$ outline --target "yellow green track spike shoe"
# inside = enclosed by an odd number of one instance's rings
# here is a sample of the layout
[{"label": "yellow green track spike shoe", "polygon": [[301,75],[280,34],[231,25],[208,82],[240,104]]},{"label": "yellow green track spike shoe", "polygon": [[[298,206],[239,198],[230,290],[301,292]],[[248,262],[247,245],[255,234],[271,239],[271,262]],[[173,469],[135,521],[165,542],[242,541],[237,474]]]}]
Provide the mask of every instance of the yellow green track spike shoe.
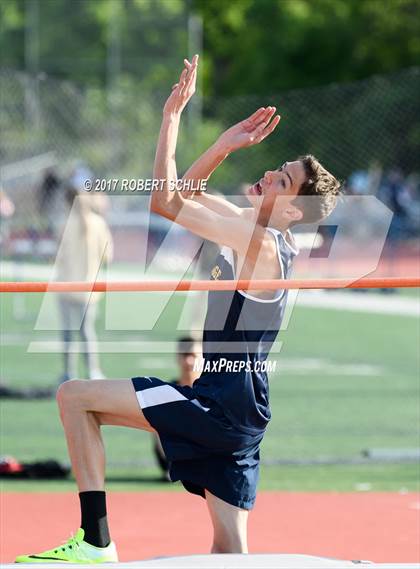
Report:
[{"label": "yellow green track spike shoe", "polygon": [[37,554],[17,556],[15,563],[62,563],[85,564],[112,563],[118,562],[118,558],[115,544],[112,541],[107,547],[101,548],[91,545],[84,541],[84,530],[80,528],[75,535],[62,545],[54,549],[48,550]]}]

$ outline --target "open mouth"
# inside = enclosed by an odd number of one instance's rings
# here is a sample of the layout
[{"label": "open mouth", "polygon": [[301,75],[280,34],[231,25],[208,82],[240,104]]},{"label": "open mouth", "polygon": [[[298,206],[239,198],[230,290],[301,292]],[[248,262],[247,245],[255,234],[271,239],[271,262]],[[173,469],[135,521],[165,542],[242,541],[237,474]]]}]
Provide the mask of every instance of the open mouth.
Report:
[{"label": "open mouth", "polygon": [[256,195],[262,195],[262,188],[260,182],[256,182],[252,187],[252,193],[254,193]]}]

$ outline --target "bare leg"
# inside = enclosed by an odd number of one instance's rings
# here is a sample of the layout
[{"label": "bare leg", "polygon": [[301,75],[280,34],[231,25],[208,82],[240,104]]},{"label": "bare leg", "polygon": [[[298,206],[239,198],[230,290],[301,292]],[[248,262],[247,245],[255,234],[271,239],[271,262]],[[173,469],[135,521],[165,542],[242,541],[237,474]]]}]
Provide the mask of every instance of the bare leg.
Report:
[{"label": "bare leg", "polygon": [[[134,388],[130,380],[101,380],[93,381],[73,380],[62,384],[58,391],[57,398],[73,470],[80,492],[95,491],[104,491],[105,453],[100,429],[102,425],[120,425],[155,432],[148,422],[138,404]],[[247,553],[247,527],[248,511],[229,504],[206,491],[206,499],[214,530],[212,553]]]},{"label": "bare leg", "polygon": [[206,490],[206,499],[214,530],[214,538],[211,553],[248,553],[247,538],[247,529],[248,511],[231,505],[216,497]]},{"label": "bare leg", "polygon": [[77,483],[80,492],[99,490],[104,490],[105,464],[105,453],[100,428],[104,424],[120,425],[154,432],[154,430],[144,416],[138,404],[131,380],[100,380],[93,382],[78,380],[63,383],[56,394],[61,417],[66,436],[69,454],[73,470]]}]

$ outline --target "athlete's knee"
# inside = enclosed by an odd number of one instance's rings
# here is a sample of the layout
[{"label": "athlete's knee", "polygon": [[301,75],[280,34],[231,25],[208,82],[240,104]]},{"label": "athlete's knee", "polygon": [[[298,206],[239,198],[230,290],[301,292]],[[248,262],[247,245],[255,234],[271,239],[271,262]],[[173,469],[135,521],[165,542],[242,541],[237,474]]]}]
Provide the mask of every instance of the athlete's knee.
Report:
[{"label": "athlete's knee", "polygon": [[69,408],[76,407],[81,407],[83,404],[83,393],[85,386],[86,380],[70,380],[61,384],[57,391],[56,399],[59,407],[61,411]]}]

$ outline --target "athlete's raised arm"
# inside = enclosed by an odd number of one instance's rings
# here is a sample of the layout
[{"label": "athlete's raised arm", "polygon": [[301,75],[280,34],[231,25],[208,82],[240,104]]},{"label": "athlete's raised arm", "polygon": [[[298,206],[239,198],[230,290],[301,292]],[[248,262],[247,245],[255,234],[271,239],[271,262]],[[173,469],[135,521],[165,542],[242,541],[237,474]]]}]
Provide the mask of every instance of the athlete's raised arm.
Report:
[{"label": "athlete's raised arm", "polygon": [[[259,254],[260,249],[266,241],[271,254],[272,238],[261,225],[254,225],[239,216],[228,220],[225,216],[202,204],[185,198],[180,191],[171,191],[170,182],[176,181],[174,170],[176,145],[181,113],[194,93],[197,64],[197,55],[190,66],[186,66],[165,105],[156,155],[154,173],[155,178],[166,180],[161,189],[152,192],[151,210],[179,224],[205,239],[230,247],[242,255],[251,254],[255,251],[255,257]],[[277,116],[270,124],[275,108],[271,108],[257,111],[266,118],[258,126],[251,129],[245,120],[227,130],[220,138],[227,149],[239,148],[259,142],[274,129],[279,120]],[[253,251],[248,251],[251,238]]]},{"label": "athlete's raised arm", "polygon": [[159,206],[161,208],[166,203],[170,202],[175,193],[170,191],[169,183],[177,181],[177,174],[175,156],[178,133],[181,115],[183,110],[191,98],[195,91],[198,55],[195,55],[191,64],[186,60],[184,60],[185,67],[182,72],[178,82],[172,87],[172,91],[164,106],[163,113],[163,117],[156,151],[153,174],[155,180],[165,180],[162,191],[152,191],[151,206],[152,210]]}]

